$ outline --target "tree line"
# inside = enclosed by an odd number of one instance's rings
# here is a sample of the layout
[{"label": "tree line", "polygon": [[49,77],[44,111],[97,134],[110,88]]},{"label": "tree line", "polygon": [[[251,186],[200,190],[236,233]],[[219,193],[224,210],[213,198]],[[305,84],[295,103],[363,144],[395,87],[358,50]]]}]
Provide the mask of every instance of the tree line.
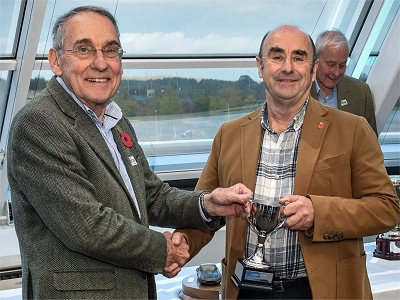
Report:
[{"label": "tree line", "polygon": [[[234,110],[244,106],[248,106],[252,105],[259,106],[264,102],[265,96],[264,85],[251,79],[248,75],[241,75],[237,81],[206,79],[196,80],[192,78],[166,78],[142,80],[132,79],[123,79],[119,90],[113,99],[122,109],[126,117],[153,116],[155,112],[159,115],[187,114],[205,112],[210,114],[214,111],[227,110]],[[48,80],[40,77],[31,79],[30,86],[30,91],[39,91],[45,88]]]}]

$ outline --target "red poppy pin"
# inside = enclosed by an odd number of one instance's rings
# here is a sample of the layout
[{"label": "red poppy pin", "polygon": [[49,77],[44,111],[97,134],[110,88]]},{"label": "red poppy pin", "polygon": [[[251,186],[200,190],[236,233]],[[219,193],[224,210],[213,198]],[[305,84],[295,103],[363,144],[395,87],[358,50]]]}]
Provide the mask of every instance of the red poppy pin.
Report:
[{"label": "red poppy pin", "polygon": [[325,126],[324,125],[322,122],[318,122],[320,123],[316,126],[320,129],[321,129]]},{"label": "red poppy pin", "polygon": [[122,131],[123,132],[120,132],[121,139],[123,143],[126,147],[131,148],[133,144],[131,138],[126,132]]}]

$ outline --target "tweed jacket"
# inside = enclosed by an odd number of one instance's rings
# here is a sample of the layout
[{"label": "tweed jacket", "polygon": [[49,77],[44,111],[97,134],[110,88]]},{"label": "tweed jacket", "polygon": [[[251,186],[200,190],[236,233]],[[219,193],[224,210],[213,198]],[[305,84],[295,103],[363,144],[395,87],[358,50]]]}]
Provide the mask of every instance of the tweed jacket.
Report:
[{"label": "tweed jacket", "polygon": [[132,139],[134,145],[130,148],[124,146],[116,128],[112,129],[113,135],[133,186],[141,214],[140,218],[129,193],[100,132],[91,118],[66,92],[54,77],[42,93],[22,109],[14,118],[8,144],[8,175],[11,191],[15,227],[20,246],[22,265],[22,287],[24,299],[151,299],[156,298],[154,274],[163,272],[167,255],[167,243],[163,234],[149,229],[149,225],[172,228],[187,226],[206,227],[199,210],[198,199],[200,192],[181,191],[164,184],[150,169],[145,156],[137,141],[134,130],[128,120],[123,117],[118,124]]},{"label": "tweed jacket", "polygon": [[[364,118],[322,105],[311,97],[307,107],[300,140],[294,191],[296,195],[308,195],[312,200],[315,215],[313,229],[299,232],[301,249],[312,292],[314,299],[367,299],[372,297],[366,266],[366,257],[363,245],[363,237],[385,232],[395,227],[399,219],[399,202],[392,183],[383,165],[383,155],[374,133]],[[254,190],[256,179],[256,173],[262,137],[260,109],[237,119],[223,124],[216,135],[211,152],[197,185],[197,189],[213,189],[219,186],[227,186],[239,181]],[[222,261],[222,299],[237,299],[238,291],[231,279],[238,258],[243,258],[248,226],[246,219],[242,217],[227,217],[226,222],[226,241],[225,256]],[[201,248],[210,241],[215,231],[181,230],[187,239],[192,257],[196,255]]]},{"label": "tweed jacket", "polygon": [[[345,75],[341,81],[337,86],[338,90],[338,109],[349,112],[355,114],[359,116],[363,116],[368,122],[378,137],[376,121],[374,104],[371,91],[369,85],[362,81],[358,79]],[[316,99],[318,99],[315,82],[314,84],[313,82],[311,90],[311,95]]]}]

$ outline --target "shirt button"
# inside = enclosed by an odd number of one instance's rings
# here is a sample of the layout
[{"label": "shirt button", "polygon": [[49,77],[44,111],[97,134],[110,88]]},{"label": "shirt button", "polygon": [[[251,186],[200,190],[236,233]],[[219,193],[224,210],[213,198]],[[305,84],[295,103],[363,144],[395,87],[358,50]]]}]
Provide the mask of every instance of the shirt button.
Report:
[{"label": "shirt button", "polygon": [[277,181],[279,179],[279,175],[275,175],[274,177]]},{"label": "shirt button", "polygon": [[283,145],[281,144],[279,144],[277,148],[279,149],[277,150],[282,150],[283,149]]},{"label": "shirt button", "polygon": [[266,243],[271,243],[272,240],[269,236],[266,241],[268,242]]}]

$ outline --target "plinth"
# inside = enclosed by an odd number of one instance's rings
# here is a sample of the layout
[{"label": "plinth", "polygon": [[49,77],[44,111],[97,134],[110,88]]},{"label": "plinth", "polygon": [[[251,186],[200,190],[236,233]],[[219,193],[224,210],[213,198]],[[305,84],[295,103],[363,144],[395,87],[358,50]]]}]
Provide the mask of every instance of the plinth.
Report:
[{"label": "plinth", "polygon": [[197,274],[193,274],[186,277],[182,280],[182,289],[179,293],[180,299],[185,300],[209,299],[220,299],[219,297],[221,285],[220,284],[210,285],[206,285],[202,284],[198,281]]}]

